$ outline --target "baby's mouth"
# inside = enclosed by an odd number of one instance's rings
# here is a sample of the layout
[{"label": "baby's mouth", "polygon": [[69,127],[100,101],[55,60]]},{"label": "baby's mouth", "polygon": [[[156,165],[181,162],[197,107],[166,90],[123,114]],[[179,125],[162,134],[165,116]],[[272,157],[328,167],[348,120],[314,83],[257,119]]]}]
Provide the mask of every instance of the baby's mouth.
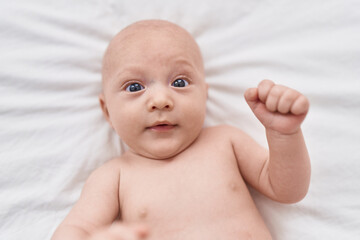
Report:
[{"label": "baby's mouth", "polygon": [[154,124],[149,127],[147,127],[147,129],[157,132],[165,132],[170,131],[177,127],[177,124],[173,124],[168,122],[159,122]]}]

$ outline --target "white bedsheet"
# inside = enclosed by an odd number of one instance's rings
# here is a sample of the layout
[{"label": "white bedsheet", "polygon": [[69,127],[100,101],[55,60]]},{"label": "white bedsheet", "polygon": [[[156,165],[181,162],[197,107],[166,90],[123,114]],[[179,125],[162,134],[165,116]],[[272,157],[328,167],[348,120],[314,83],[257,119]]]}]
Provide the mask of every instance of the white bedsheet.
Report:
[{"label": "white bedsheet", "polygon": [[97,97],[101,87],[100,78],[101,58],[108,42],[121,28],[139,19],[157,18],[170,20],[186,28],[194,35],[202,50],[205,61],[207,80],[210,86],[206,125],[225,123],[240,127],[251,135],[262,144],[266,145],[263,128],[250,111],[243,98],[245,88],[255,86],[261,79],[268,78],[297,89],[307,95],[311,102],[311,109],[303,126],[305,136],[311,157],[313,170],[310,191],[302,202],[290,206],[273,202],[253,191],[254,198],[275,239],[279,240],[308,239],[360,239],[360,43],[360,2],[356,0],[271,1],[259,0],[196,1],[178,0],[173,1],[121,0],[77,0],[47,1],[7,0],[0,3],[0,240],[37,239],[50,239],[54,230],[78,198],[85,180],[92,170],[122,151],[123,147],[102,116]]}]

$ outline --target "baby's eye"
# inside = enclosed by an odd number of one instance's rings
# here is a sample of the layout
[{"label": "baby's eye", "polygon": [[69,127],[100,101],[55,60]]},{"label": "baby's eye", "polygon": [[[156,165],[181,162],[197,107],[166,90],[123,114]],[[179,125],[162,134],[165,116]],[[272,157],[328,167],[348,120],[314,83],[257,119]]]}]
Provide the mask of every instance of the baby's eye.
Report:
[{"label": "baby's eye", "polygon": [[137,83],[133,83],[131,84],[126,87],[126,91],[131,92],[136,92],[144,89],[144,88],[141,84]]},{"label": "baby's eye", "polygon": [[189,83],[187,83],[189,82],[183,79],[176,79],[171,85],[174,87],[183,87],[188,86]]}]

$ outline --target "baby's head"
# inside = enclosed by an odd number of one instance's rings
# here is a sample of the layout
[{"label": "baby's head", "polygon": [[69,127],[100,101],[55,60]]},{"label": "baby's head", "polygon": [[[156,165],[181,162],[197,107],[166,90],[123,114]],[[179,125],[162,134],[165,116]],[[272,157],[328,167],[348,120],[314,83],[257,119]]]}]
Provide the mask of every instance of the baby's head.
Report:
[{"label": "baby's head", "polygon": [[104,56],[102,73],[103,91],[99,96],[102,109],[107,120],[121,138],[129,147],[132,152],[149,158],[160,159],[165,159],[173,157],[189,146],[198,136],[203,126],[206,110],[207,91],[208,87],[204,79],[204,69],[200,49],[190,34],[182,28],[169,22],[160,20],[147,20],[134,23],[121,31],[112,39]]}]

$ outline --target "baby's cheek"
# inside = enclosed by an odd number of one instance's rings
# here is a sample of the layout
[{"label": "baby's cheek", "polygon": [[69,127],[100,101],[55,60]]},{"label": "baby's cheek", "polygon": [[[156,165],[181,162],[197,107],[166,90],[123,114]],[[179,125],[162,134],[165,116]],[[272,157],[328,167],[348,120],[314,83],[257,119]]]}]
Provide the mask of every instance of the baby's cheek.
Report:
[{"label": "baby's cheek", "polygon": [[112,117],[112,123],[115,130],[120,137],[123,138],[124,135],[128,135],[130,133],[128,132],[134,131],[134,127],[135,127],[137,123],[134,118],[134,116],[130,113],[132,112],[127,113],[124,111],[117,111]]},{"label": "baby's cheek", "polygon": [[194,130],[202,128],[204,123],[206,112],[206,107],[204,106],[199,106],[199,107],[191,109],[191,110],[188,115],[188,121],[190,121],[191,125]]}]

